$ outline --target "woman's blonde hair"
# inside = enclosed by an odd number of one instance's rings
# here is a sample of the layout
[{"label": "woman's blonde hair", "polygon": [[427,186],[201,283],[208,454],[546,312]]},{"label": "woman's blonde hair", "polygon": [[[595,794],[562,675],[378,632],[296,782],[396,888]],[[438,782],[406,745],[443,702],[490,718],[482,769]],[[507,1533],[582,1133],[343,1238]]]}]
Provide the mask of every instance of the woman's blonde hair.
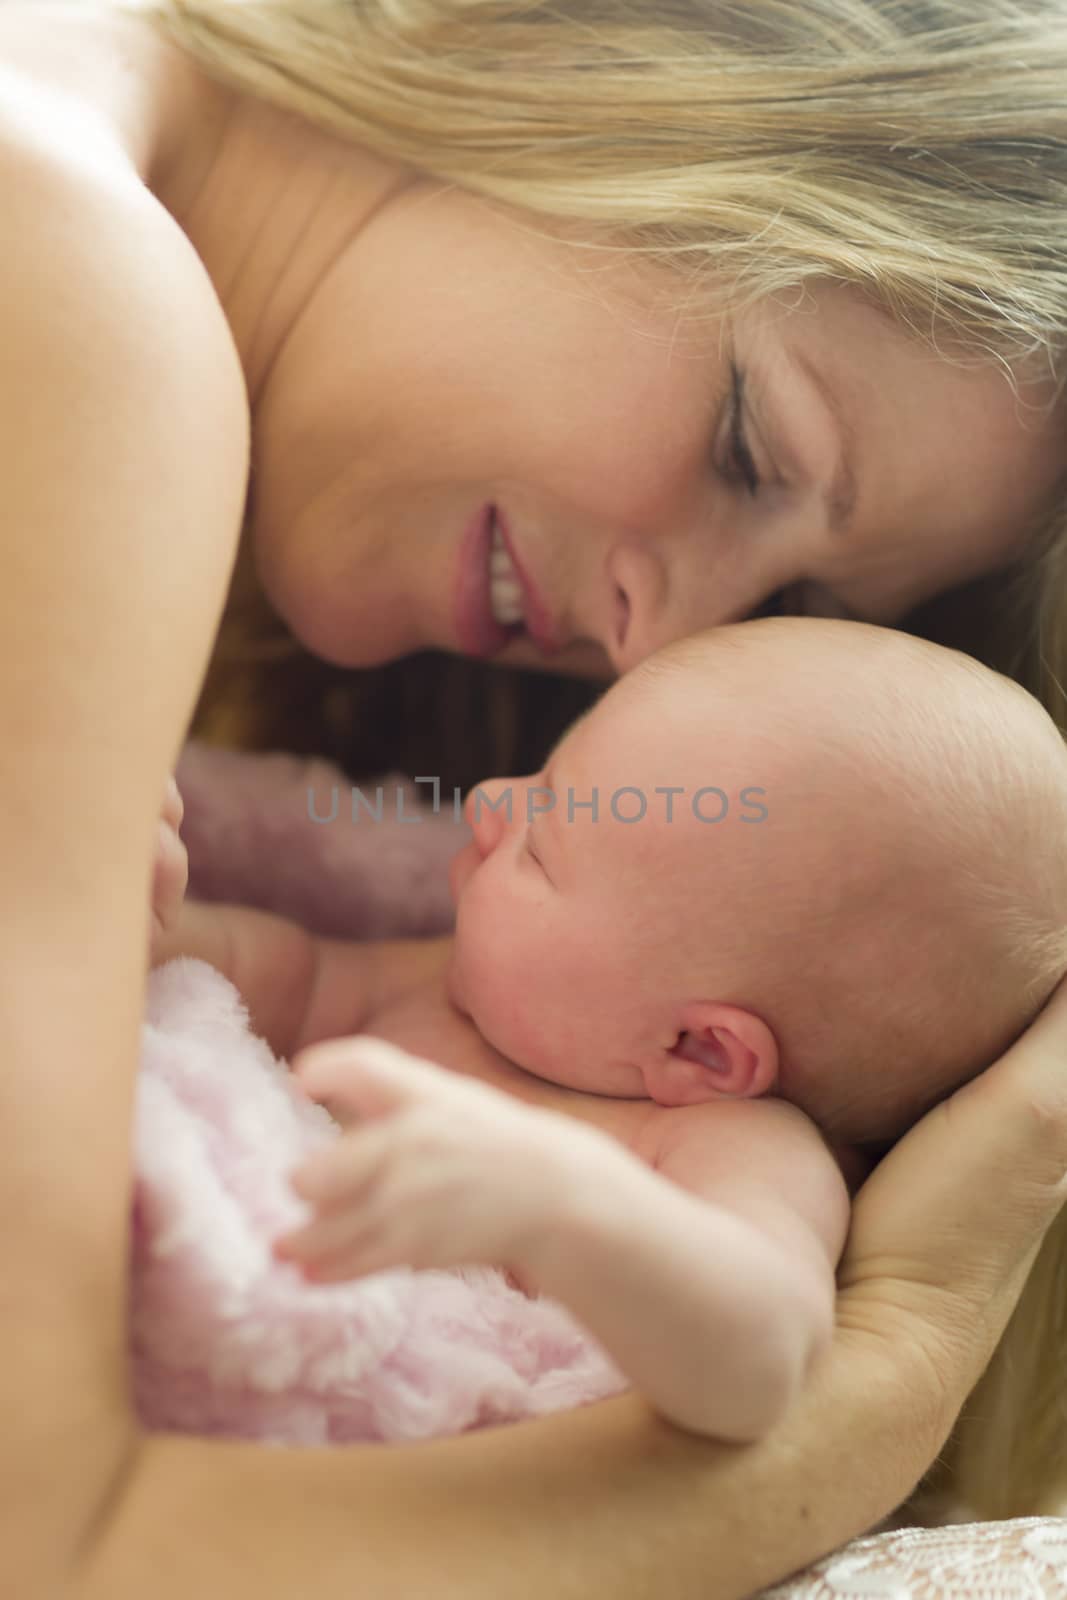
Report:
[{"label": "woman's blonde hair", "polygon": [[[1062,398],[1067,364],[1067,7],[1059,0],[601,0],[110,0],[113,8],[141,13],[213,76],[352,142],[505,206],[532,228],[547,222],[596,253],[623,250],[660,265],[679,312],[696,319],[829,280],[850,285],[942,356],[946,343],[1012,373],[1028,357],[1042,362]],[[439,661],[396,663],[381,674],[347,674],[310,661],[268,611],[254,583],[246,540],[194,730],[231,742],[317,744],[357,774],[393,759],[367,742],[367,726],[406,725],[436,694],[449,697],[444,716],[414,717],[452,733],[435,769],[425,747],[414,761],[454,778],[459,744],[449,720],[476,702],[517,764],[526,765],[518,721],[538,705],[546,744],[594,691],[533,678],[524,708],[514,678],[455,661],[442,679]],[[1067,1482],[1060,1344],[1067,1298],[1067,1221],[1049,1239],[1011,1326],[947,1459],[979,1515],[1030,1511]],[[962,648],[1021,682],[1065,725],[1067,474],[1061,492],[1033,529],[1027,559],[917,610],[902,626]],[[516,770],[471,744],[471,782],[487,769]]]}]

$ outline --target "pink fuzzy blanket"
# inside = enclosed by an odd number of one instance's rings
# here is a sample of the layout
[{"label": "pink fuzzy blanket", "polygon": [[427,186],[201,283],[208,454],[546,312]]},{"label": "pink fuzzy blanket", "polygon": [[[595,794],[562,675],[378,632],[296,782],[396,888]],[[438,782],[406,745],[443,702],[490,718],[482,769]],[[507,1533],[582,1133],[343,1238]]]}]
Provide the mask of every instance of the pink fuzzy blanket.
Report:
[{"label": "pink fuzzy blanket", "polygon": [[[286,1178],[310,1148],[340,1136],[329,1114],[291,1091],[286,1068],[250,1030],[245,1008],[230,981],[201,961],[178,959],[148,975],[135,1117],[130,1332],[134,1385],[139,1414],[147,1427],[302,1444],[364,1440],[404,1440],[454,1433],[582,1403],[621,1391],[626,1380],[564,1308],[546,1298],[528,1300],[494,1268],[475,1266],[451,1272],[394,1270],[349,1283],[315,1286],[271,1255],[271,1241],[305,1215]],[[298,918],[319,931],[357,936],[440,932],[451,925],[446,862],[468,836],[465,828],[425,808],[423,821],[350,822],[348,780],[324,763],[220,752],[189,745],[179,766],[192,880],[199,898],[253,902]],[[307,790],[313,788],[316,814],[328,816],[333,785],[343,800],[334,824],[309,821]],[[406,815],[414,812],[418,793],[408,789]]]}]

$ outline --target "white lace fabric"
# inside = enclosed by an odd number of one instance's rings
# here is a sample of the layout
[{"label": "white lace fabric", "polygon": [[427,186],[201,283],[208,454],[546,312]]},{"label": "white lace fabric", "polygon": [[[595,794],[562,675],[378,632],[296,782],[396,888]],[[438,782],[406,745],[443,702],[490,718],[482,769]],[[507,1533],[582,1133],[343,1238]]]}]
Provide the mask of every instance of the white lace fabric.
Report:
[{"label": "white lace fabric", "polygon": [[1028,1600],[1067,1600],[1067,1517],[1030,1517],[1007,1521],[966,1523],[934,1528],[909,1527],[860,1538],[814,1564],[803,1573],[762,1592],[758,1600],[843,1600],[847,1597],[877,1597],[882,1600]]}]

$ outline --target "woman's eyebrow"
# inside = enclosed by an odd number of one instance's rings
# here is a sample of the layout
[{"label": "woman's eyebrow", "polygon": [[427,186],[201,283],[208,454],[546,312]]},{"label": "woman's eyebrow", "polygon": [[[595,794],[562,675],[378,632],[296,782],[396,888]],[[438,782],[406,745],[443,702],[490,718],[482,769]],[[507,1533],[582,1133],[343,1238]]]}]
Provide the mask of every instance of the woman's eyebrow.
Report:
[{"label": "woman's eyebrow", "polygon": [[825,375],[798,349],[790,352],[791,359],[801,370],[818,393],[835,424],[839,442],[839,460],[833,481],[826,495],[829,529],[834,535],[842,537],[849,535],[859,496],[858,462],[859,452],[857,431],[853,419],[845,409],[837,392],[832,388]]}]

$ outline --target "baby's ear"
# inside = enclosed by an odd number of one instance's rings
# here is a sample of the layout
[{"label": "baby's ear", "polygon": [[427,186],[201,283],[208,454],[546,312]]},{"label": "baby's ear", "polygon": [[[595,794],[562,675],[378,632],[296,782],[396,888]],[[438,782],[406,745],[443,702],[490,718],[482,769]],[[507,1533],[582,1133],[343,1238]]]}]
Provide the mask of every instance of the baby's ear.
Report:
[{"label": "baby's ear", "polygon": [[772,1091],[777,1078],[778,1054],[774,1034],[757,1015],[739,1008],[714,1002],[694,1002],[685,1007],[680,1018],[681,1026],[676,1043],[655,1062],[644,1067],[646,1089],[653,1100],[664,1106],[682,1106],[722,1098],[754,1098]]}]

